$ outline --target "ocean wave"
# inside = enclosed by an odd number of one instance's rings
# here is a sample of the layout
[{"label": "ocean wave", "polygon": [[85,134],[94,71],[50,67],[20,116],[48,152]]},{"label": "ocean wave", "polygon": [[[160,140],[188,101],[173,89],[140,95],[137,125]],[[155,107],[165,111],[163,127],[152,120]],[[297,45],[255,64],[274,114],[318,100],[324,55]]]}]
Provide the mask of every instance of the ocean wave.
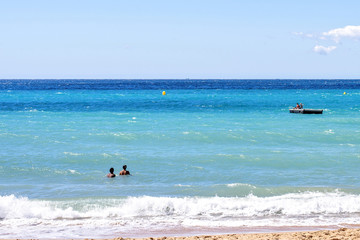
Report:
[{"label": "ocean wave", "polygon": [[100,218],[109,218],[136,217],[145,216],[150,217],[171,215],[188,217],[207,216],[208,220],[212,220],[212,216],[221,216],[225,218],[257,217],[272,216],[295,216],[325,214],[347,214],[360,213],[360,195],[348,194],[340,192],[325,193],[321,192],[308,192],[304,193],[295,193],[269,197],[259,197],[252,195],[244,197],[155,197],[148,196],[121,198],[89,199],[62,200],[60,201],[33,200],[23,197],[17,197],[13,195],[5,196],[0,196],[0,218],[5,219],[32,218],[53,219]]},{"label": "ocean wave", "polygon": [[[33,200],[12,195],[0,197],[0,218],[3,227],[0,231],[0,235],[10,237],[17,237],[16,233],[8,235],[4,235],[7,227],[16,227],[30,231],[34,231],[33,225],[37,226],[35,235],[41,237],[42,232],[48,232],[44,237],[49,237],[49,233],[53,233],[52,237],[71,237],[77,231],[79,237],[93,236],[102,237],[95,229],[107,229],[111,231],[137,232],[141,231],[145,232],[149,229],[160,231],[171,229],[189,229],[199,227],[213,228],[248,227],[307,226],[342,226],[346,224],[357,224],[360,220],[360,195],[348,194],[340,192],[325,193],[321,192],[305,192],[269,197],[259,197],[252,195],[244,197],[185,197],[181,198],[171,197],[153,197],[149,196],[120,198],[92,198],[53,200]],[[79,230],[88,229],[81,235]],[[122,226],[120,231],[118,225]]]}]

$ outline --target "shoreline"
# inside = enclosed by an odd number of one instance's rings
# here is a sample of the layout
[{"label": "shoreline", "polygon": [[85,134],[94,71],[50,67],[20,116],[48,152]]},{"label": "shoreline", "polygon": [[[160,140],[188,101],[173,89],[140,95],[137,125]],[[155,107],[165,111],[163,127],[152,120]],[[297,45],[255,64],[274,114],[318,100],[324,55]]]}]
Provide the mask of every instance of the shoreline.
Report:
[{"label": "shoreline", "polygon": [[341,240],[339,239],[347,240],[351,240],[360,239],[360,228],[340,228],[336,230],[303,231],[289,232],[258,233],[251,233],[233,234],[211,235],[184,236],[174,237],[160,237],[152,238],[154,237],[140,238],[122,238],[122,237],[111,239],[114,240],[253,240],[305,240]]},{"label": "shoreline", "polygon": [[[173,228],[165,230],[153,230],[149,229],[146,234],[142,233],[117,233],[117,235],[121,237],[114,236],[116,237],[111,236],[107,237],[93,238],[91,239],[117,239],[121,238],[129,240],[164,240],[163,238],[175,240],[193,240],[198,238],[202,236],[220,237],[219,240],[224,236],[237,235],[235,236],[250,235],[256,235],[279,234],[302,233],[306,233],[328,231],[337,231],[341,229],[354,230],[360,230],[360,224],[343,224],[341,225],[334,225],[312,226],[276,226],[267,227],[269,226],[255,227],[238,227],[216,228],[210,227],[206,228],[202,227],[180,228]],[[358,239],[360,240],[360,234]]]},{"label": "shoreline", "polygon": [[[281,231],[249,233],[242,233],[215,234],[183,235],[181,233],[175,236],[158,233],[158,237],[142,237],[138,238],[128,237],[102,238],[53,238],[55,239],[64,240],[68,239],[99,240],[353,240],[360,239],[360,228],[340,228],[335,230],[291,231],[287,230]],[[30,238],[0,238],[2,240],[13,240],[17,239],[31,240],[38,239],[43,240],[51,238],[40,238],[32,237]]]},{"label": "shoreline", "polygon": [[146,240],[153,239],[162,240],[165,236],[167,240],[168,239],[187,239],[192,240],[193,237],[197,238],[201,236],[218,236],[241,235],[274,234],[305,232],[332,231],[336,231],[340,229],[360,229],[360,225],[345,224],[342,226],[329,225],[327,226],[297,226],[257,227],[238,227],[216,228],[193,227],[189,228],[172,228],[165,230],[153,230],[149,229],[146,233],[117,233],[117,235],[121,237],[106,236],[98,238],[88,238],[91,239],[117,239],[121,238],[129,240]]},{"label": "shoreline", "polygon": [[341,228],[334,230],[327,230],[293,231],[289,231],[289,229],[282,231],[269,232],[245,233],[214,234],[208,234],[189,236],[169,236],[155,237],[133,238],[127,238],[119,237],[105,240],[301,240],[341,240],[339,239],[347,240],[351,240],[360,239],[360,228]]}]

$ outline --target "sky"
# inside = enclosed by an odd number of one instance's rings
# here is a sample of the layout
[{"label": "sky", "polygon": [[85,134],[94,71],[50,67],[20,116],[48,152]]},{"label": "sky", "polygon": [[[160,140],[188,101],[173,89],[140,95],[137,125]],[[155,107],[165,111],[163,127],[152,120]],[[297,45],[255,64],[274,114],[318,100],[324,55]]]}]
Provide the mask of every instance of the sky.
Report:
[{"label": "sky", "polygon": [[62,0],[0,0],[0,79],[187,79],[360,79],[360,1],[356,0],[221,0]]}]

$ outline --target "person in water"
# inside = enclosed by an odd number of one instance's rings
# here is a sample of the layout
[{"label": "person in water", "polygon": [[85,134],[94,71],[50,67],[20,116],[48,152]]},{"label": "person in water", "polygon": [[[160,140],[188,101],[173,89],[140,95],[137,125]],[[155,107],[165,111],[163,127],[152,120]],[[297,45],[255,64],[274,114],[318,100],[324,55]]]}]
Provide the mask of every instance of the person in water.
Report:
[{"label": "person in water", "polygon": [[109,172],[111,173],[107,174],[108,179],[109,178],[113,178],[117,176],[114,174],[114,168],[110,168]]},{"label": "person in water", "polygon": [[130,175],[130,172],[125,169],[127,169],[127,165],[123,165],[123,170],[118,174],[121,175]]}]

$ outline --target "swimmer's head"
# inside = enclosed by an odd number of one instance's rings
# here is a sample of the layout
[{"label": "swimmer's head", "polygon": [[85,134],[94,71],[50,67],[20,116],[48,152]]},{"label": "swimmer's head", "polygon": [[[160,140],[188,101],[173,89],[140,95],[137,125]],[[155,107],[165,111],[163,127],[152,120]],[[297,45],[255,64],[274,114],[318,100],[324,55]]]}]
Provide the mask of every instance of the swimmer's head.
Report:
[{"label": "swimmer's head", "polygon": [[110,173],[112,173],[114,172],[114,168],[110,168],[109,172],[110,170]]},{"label": "swimmer's head", "polygon": [[127,166],[128,165],[123,165],[123,169],[126,170]]}]

